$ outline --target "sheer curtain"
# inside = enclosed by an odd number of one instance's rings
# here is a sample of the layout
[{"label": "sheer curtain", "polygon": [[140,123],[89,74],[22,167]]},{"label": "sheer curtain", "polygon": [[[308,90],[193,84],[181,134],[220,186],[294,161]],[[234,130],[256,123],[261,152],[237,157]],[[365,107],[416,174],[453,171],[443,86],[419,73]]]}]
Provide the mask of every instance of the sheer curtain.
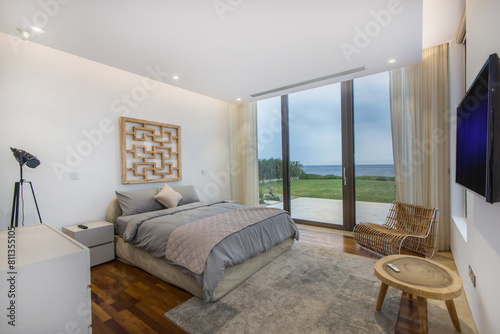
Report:
[{"label": "sheer curtain", "polygon": [[450,113],[449,98],[448,53],[448,43],[423,50],[423,60],[421,64],[390,71],[391,117],[397,198],[399,201],[439,208],[440,212],[438,235],[438,250],[449,250],[450,209],[449,150],[449,120]]},{"label": "sheer curtain", "polygon": [[240,204],[258,206],[259,195],[258,192],[258,167],[257,144],[257,102],[252,102],[237,106],[231,105],[229,110],[230,124],[230,150],[231,166],[230,170],[232,198],[238,200]]}]

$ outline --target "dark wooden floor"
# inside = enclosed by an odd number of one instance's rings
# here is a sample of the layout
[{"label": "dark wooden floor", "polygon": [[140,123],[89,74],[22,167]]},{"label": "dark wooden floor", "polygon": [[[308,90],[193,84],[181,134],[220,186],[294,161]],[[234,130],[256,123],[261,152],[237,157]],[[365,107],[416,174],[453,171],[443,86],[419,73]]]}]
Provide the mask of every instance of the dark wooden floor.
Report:
[{"label": "dark wooden floor", "polygon": [[[111,333],[186,333],[182,329],[166,318],[164,313],[189,299],[192,295],[167,283],[161,281],[139,269],[116,260],[93,268],[91,272],[92,308],[92,328],[94,334]],[[299,242],[342,252],[373,258],[378,258],[378,256],[362,248],[355,243],[352,237],[329,229],[300,225],[301,240]],[[413,333],[418,332],[418,323],[409,320],[404,322],[406,328],[398,328],[398,333]],[[402,306],[399,318],[400,322],[406,318],[411,319],[411,317],[405,315],[406,310]]]}]

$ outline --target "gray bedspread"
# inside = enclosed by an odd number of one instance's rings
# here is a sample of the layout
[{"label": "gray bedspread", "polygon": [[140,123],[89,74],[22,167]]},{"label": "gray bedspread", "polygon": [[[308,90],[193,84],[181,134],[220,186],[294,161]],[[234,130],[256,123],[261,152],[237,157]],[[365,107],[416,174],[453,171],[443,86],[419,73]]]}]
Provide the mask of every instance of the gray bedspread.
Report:
[{"label": "gray bedspread", "polygon": [[[213,248],[207,259],[204,272],[200,275],[189,271],[185,268],[180,268],[185,272],[195,277],[198,284],[203,288],[204,301],[209,301],[223,275],[225,267],[235,265],[268,250],[287,239],[293,237],[298,241],[299,235],[296,225],[287,213],[283,213],[247,227],[226,237]],[[201,219],[237,209],[241,205],[221,201],[217,202],[197,202],[174,208],[120,217],[116,220],[117,232],[124,240],[150,253],[155,257],[165,259],[165,251],[170,234],[178,227]]]}]

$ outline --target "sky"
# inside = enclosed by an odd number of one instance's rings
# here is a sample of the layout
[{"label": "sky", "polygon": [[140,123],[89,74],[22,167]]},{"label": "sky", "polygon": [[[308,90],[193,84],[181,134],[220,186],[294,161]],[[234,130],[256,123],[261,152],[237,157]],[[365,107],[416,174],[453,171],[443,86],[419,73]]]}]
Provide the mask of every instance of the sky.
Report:
[{"label": "sky", "polygon": [[[290,161],[299,161],[304,165],[341,165],[341,120],[340,83],[289,94],[290,152]],[[393,164],[389,101],[389,80],[388,73],[384,72],[354,80],[355,161],[356,164]],[[258,120],[259,158],[281,158],[280,97],[276,97],[258,102]]]}]

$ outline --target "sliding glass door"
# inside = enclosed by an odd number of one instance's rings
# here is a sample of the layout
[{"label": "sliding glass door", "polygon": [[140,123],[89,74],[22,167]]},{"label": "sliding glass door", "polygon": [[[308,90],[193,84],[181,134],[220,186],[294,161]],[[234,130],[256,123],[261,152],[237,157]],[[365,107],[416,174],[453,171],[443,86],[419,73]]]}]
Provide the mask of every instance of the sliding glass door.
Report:
[{"label": "sliding glass door", "polygon": [[282,208],[289,211],[296,222],[350,230],[354,228],[355,223],[362,221],[383,222],[390,204],[395,198],[394,169],[392,159],[392,146],[389,111],[388,74],[383,73],[356,80],[324,86],[258,102],[258,140],[260,204]]},{"label": "sliding glass door", "polygon": [[347,169],[345,165],[346,157],[352,157],[352,145],[348,147],[349,152],[345,152],[346,141],[351,142],[344,128],[351,126],[352,122],[346,115],[352,115],[352,101],[348,107],[343,102],[347,99],[342,96],[346,83],[330,85],[261,101],[258,102],[258,146],[259,168],[259,205],[281,208],[290,212],[292,217],[297,222],[343,229],[352,229],[350,221],[353,216],[353,198],[346,202],[350,204],[346,211],[345,193],[347,188],[352,188],[352,178],[344,174]]},{"label": "sliding glass door", "polygon": [[293,219],[339,225],[343,225],[342,188],[342,144],[340,83],[326,86],[291,94],[288,97],[290,153],[290,175],[291,213]]}]

